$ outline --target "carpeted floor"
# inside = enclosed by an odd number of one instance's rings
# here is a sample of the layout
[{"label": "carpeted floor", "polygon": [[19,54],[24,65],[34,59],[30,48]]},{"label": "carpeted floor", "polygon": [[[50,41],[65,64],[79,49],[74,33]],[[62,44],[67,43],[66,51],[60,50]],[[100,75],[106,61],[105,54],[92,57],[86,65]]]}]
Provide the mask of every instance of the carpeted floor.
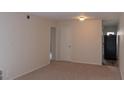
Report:
[{"label": "carpeted floor", "polygon": [[32,72],[16,79],[17,80],[120,80],[121,78],[119,70],[117,67],[108,66],[104,66],[92,65],[79,63],[63,62],[51,62],[51,64],[47,65],[47,66]]}]

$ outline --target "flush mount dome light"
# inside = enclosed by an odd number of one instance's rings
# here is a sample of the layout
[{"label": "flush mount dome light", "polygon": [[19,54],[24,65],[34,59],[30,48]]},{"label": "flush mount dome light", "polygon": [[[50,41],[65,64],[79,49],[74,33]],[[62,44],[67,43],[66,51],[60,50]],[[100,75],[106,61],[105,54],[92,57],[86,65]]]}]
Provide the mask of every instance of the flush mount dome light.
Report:
[{"label": "flush mount dome light", "polygon": [[89,19],[89,17],[83,16],[76,16],[78,17],[74,17],[71,19],[75,19],[79,21],[84,21],[88,19]]},{"label": "flush mount dome light", "polygon": [[81,16],[77,19],[81,20],[79,21],[83,21],[87,19],[87,17]]},{"label": "flush mount dome light", "polygon": [[86,19],[84,17],[80,17],[79,19],[80,21],[84,21]]}]

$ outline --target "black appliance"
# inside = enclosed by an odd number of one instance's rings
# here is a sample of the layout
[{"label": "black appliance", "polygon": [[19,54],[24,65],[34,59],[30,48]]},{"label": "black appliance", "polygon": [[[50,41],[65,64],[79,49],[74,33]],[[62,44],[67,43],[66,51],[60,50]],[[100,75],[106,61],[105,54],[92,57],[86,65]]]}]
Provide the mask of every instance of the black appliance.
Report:
[{"label": "black appliance", "polygon": [[116,35],[104,35],[104,59],[109,60],[116,60],[117,58],[117,39],[116,41],[117,37]]}]

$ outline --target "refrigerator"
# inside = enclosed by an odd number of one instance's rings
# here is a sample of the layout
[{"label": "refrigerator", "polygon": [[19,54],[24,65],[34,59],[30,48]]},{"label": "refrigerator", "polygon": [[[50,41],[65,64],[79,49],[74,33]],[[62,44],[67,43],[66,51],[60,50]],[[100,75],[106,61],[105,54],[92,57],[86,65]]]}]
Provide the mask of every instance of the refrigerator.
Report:
[{"label": "refrigerator", "polygon": [[117,35],[104,35],[104,59],[107,60],[116,60],[117,58]]}]

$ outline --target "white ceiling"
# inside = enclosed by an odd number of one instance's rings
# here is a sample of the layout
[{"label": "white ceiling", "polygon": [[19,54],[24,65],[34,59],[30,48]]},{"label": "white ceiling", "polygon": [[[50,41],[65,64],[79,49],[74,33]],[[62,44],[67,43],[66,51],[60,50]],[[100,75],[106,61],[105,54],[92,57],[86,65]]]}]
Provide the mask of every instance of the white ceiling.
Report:
[{"label": "white ceiling", "polygon": [[78,16],[85,16],[89,17],[90,20],[90,18],[95,19],[102,19],[104,24],[107,25],[113,25],[117,23],[118,23],[119,18],[121,13],[117,12],[34,12],[30,13],[32,14],[45,17],[56,20],[74,20],[72,19]]}]

